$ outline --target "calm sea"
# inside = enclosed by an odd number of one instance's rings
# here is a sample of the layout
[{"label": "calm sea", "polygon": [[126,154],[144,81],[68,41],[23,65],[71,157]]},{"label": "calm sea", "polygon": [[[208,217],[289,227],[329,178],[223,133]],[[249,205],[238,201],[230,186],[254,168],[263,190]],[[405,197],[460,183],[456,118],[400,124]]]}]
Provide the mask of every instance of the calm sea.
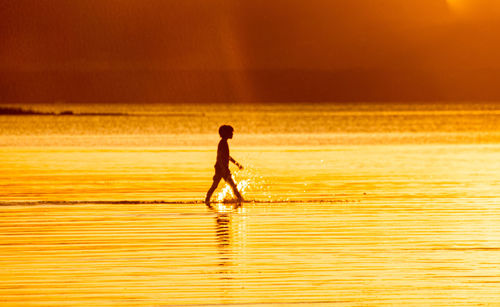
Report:
[{"label": "calm sea", "polygon": [[[356,104],[213,104],[193,105],[59,104],[22,106],[46,112],[72,111],[94,115],[58,116],[44,115],[0,116],[0,302],[15,305],[169,305],[200,306],[217,304],[250,305],[296,304],[335,305],[483,305],[500,303],[500,103],[431,104]],[[224,123],[235,127],[234,139],[229,142],[232,156],[246,167],[243,171],[232,170],[248,202],[238,209],[219,202],[212,211],[201,203],[211,183],[218,139],[217,128]],[[232,198],[222,183],[213,200]]]}]

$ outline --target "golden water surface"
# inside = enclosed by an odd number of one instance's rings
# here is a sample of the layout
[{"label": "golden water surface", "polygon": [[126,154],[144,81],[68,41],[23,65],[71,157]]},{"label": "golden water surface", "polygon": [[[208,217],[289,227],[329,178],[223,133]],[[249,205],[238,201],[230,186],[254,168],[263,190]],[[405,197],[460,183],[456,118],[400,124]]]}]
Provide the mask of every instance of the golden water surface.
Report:
[{"label": "golden water surface", "polygon": [[[220,305],[298,305],[337,306],[396,305],[423,306],[499,305],[500,301],[500,110],[497,105],[379,106],[243,106],[217,112],[210,106],[122,106],[131,116],[0,116],[0,304],[21,306],[106,305],[207,306]],[[216,129],[223,122],[235,126],[235,138],[229,142],[232,156],[246,167],[243,171],[232,171],[247,201],[238,207],[220,202],[209,208],[201,202],[211,183],[218,139]],[[225,197],[222,183],[214,199]]]},{"label": "golden water surface", "polygon": [[462,202],[378,203],[365,202],[353,204],[311,203],[249,204],[233,212],[214,212],[201,205],[102,205],[91,204],[70,206],[52,205],[30,207],[14,206],[2,209],[0,233],[2,237],[0,260],[2,285],[0,291],[2,304],[29,305],[181,305],[192,306],[218,304],[265,304],[371,305],[405,304],[438,306],[494,304],[499,303],[500,263],[500,211],[498,204],[488,203],[483,204],[466,200]]}]

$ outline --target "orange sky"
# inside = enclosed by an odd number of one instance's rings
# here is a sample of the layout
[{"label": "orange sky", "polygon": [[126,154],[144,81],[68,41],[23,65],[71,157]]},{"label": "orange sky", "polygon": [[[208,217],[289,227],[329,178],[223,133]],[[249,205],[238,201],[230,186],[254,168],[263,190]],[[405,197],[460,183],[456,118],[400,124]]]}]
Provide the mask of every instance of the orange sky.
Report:
[{"label": "orange sky", "polygon": [[[429,88],[429,97],[439,94],[436,99],[453,97],[444,93],[463,83],[472,83],[466,78],[475,74],[481,78],[482,87],[472,86],[463,98],[494,86],[500,66],[500,44],[497,39],[500,35],[500,6],[496,0],[284,0],[182,0],[72,0],[15,0],[0,3],[0,72],[0,101],[48,100],[141,100],[183,100],[183,93],[197,91],[196,97],[186,99],[258,100],[272,90],[261,83],[275,84],[283,94],[291,87],[305,101],[310,94],[312,100],[336,100],[335,94],[324,87],[335,88],[336,81],[350,80],[348,91],[354,91],[359,86],[371,86],[385,77],[389,83],[408,82],[408,99],[417,99],[418,81]],[[297,71],[304,71],[311,85],[300,92],[298,81],[302,79]],[[128,88],[128,82],[137,89],[119,96],[119,88]],[[384,91],[374,93],[374,100],[384,99]],[[236,75],[220,75],[220,71],[237,71]],[[101,87],[87,85],[97,78]],[[389,100],[398,98],[391,97],[390,86],[385,91]],[[170,98],[165,88],[178,95]],[[33,90],[23,95],[23,86]],[[37,82],[37,78],[46,79],[42,85]],[[262,100],[282,99],[271,96]],[[282,100],[294,100],[293,95]],[[334,74],[325,76],[325,71]],[[405,99],[404,91],[399,95]]]}]

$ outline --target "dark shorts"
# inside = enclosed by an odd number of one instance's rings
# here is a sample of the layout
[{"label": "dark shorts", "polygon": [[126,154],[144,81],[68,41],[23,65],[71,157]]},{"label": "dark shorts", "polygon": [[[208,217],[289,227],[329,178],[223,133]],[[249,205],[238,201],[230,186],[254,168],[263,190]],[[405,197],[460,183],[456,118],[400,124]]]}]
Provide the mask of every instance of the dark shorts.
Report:
[{"label": "dark shorts", "polygon": [[213,178],[214,181],[217,180],[223,179],[227,181],[227,180],[231,178],[231,174],[229,168],[223,168],[216,166],[215,167],[215,174]]}]

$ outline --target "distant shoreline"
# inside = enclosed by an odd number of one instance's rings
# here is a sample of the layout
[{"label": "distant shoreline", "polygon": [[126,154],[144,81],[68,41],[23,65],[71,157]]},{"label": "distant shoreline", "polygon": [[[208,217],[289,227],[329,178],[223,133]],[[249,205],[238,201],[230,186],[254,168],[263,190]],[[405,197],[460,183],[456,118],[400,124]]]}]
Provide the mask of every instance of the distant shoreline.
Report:
[{"label": "distant shoreline", "polygon": [[127,116],[130,114],[122,113],[95,113],[89,112],[75,113],[74,111],[68,110],[63,111],[59,112],[46,112],[38,111],[30,109],[26,109],[18,107],[0,107],[0,115],[36,115],[59,116]]}]

